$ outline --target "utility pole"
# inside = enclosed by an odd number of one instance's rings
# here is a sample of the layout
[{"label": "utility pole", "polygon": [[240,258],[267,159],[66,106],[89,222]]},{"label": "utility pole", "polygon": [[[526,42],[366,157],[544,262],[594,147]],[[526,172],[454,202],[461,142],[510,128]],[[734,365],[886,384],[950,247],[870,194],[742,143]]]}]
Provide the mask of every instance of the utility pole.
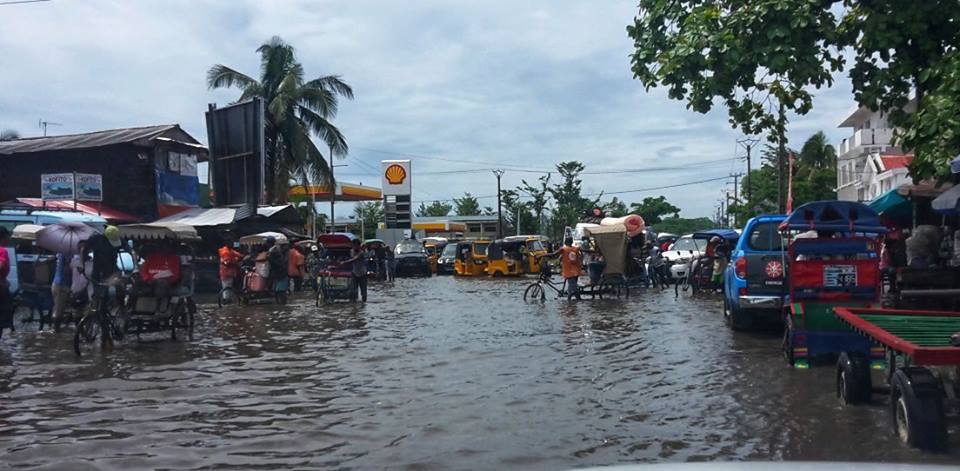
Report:
[{"label": "utility pole", "polygon": [[746,201],[752,201],[752,193],[750,171],[751,173],[751,150],[760,140],[756,138],[745,138],[737,141],[738,144],[745,148],[746,152],[747,171],[746,174]]},{"label": "utility pole", "polygon": [[497,209],[498,217],[497,238],[503,238],[502,221],[501,194],[501,178],[505,171],[501,169],[495,169],[491,171],[493,172],[497,179]]},{"label": "utility pole", "polygon": [[328,190],[330,193],[330,228],[329,232],[331,233],[335,232],[335,212],[334,210],[336,194],[335,195],[336,185],[334,175],[333,150],[332,146],[328,146],[329,152],[330,182]]},{"label": "utility pole", "polygon": [[785,106],[782,102],[779,104],[778,119],[778,153],[777,157],[778,191],[778,210],[782,215],[785,211],[785,181],[784,174],[785,144],[786,140],[785,136],[786,114]]}]

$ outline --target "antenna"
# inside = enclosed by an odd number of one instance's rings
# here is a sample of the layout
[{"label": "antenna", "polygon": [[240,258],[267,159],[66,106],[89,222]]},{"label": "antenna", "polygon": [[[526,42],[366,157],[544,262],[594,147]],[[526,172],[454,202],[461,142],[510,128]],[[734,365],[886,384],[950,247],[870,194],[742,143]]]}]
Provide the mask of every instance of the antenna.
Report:
[{"label": "antenna", "polygon": [[41,120],[38,120],[38,127],[42,129],[43,131],[43,137],[47,136],[47,127],[52,125],[53,126],[61,126],[64,124],[60,123],[44,121],[43,119],[39,119]]}]

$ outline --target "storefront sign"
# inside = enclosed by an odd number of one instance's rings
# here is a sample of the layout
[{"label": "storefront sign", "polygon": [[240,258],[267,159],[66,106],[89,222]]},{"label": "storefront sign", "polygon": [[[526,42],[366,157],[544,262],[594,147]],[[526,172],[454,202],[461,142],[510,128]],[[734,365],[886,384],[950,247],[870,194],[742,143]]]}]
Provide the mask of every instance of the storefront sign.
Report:
[{"label": "storefront sign", "polygon": [[103,201],[103,190],[102,175],[98,174],[87,174],[77,173],[75,176],[77,200],[84,201]]},{"label": "storefront sign", "polygon": [[41,174],[41,198],[44,200],[73,200],[75,192],[74,173],[59,173],[57,174]]}]

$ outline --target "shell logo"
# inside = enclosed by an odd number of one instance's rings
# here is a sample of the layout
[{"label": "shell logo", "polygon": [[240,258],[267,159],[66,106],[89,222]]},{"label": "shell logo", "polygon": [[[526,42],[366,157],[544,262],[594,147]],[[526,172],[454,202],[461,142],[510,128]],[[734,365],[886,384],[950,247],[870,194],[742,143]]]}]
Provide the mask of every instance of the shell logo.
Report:
[{"label": "shell logo", "polygon": [[384,175],[388,183],[392,185],[397,185],[402,184],[406,177],[407,173],[403,166],[396,164],[392,164],[386,168]]}]

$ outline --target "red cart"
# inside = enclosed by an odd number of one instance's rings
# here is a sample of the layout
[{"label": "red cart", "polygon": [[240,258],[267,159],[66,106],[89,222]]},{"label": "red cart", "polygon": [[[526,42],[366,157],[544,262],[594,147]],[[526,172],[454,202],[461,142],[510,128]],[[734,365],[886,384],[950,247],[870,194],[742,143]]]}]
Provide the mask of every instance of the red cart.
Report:
[{"label": "red cart", "polygon": [[[960,312],[933,311],[869,308],[835,307],[834,311],[837,317],[853,331],[884,350],[887,361],[885,378],[890,390],[890,409],[894,431],[905,444],[923,449],[942,450],[947,446],[946,405],[955,406],[960,393],[960,346],[956,345],[960,329]],[[870,370],[863,364],[843,363],[847,355],[842,354],[837,369],[837,395],[846,403],[867,402],[873,391]]]}]

